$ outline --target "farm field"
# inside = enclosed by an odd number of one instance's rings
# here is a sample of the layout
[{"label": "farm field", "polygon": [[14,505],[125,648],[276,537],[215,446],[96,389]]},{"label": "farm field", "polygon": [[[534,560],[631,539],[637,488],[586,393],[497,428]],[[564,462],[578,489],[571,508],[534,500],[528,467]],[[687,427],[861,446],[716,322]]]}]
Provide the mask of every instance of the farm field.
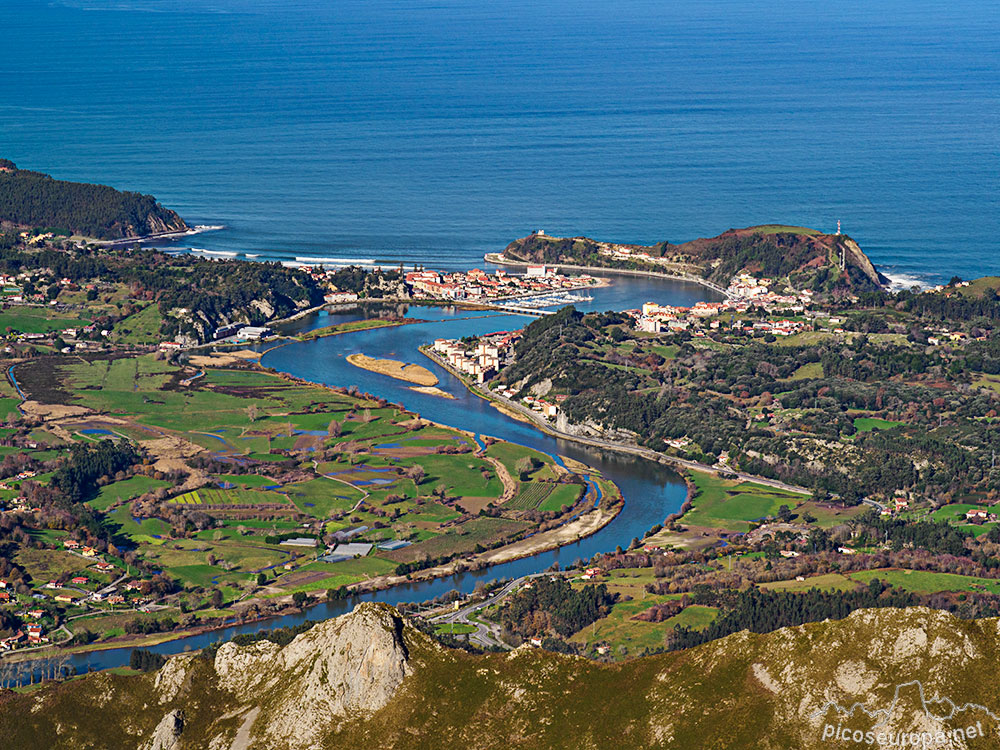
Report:
[{"label": "farm field", "polygon": [[48,308],[40,307],[21,307],[17,306],[0,311],[0,330],[10,329],[15,332],[26,333],[44,333],[52,331],[59,331],[69,328],[77,328],[89,325],[92,321],[74,316],[57,312]]},{"label": "farm field", "polygon": [[644,599],[617,602],[607,617],[598,620],[570,637],[569,641],[591,648],[600,643],[609,643],[615,657],[636,656],[649,651],[660,650],[665,647],[667,634],[676,627],[686,627],[700,630],[710,624],[719,611],[715,608],[698,605],[690,605],[674,616],[662,622],[656,623],[633,619],[637,615],[655,605],[679,597],[667,595],[662,596],[646,595]]},{"label": "farm field", "polygon": [[568,506],[572,507],[580,498],[583,494],[584,490],[583,486],[576,484],[558,484],[539,505],[539,510],[556,512],[561,510],[563,506]]},{"label": "farm field", "polygon": [[1000,592],[1000,580],[979,578],[957,574],[897,569],[880,569],[855,572],[850,574],[850,579],[866,584],[875,578],[914,593],[932,593],[942,591],[965,592],[984,591],[996,594]]},{"label": "farm field", "polygon": [[[197,354],[183,367],[162,351],[126,356],[118,354],[33,358],[17,363],[17,377],[27,399],[53,406],[30,426],[32,440],[44,445],[27,451],[19,445],[0,446],[0,455],[21,455],[35,472],[31,482],[45,486],[62,466],[79,463],[74,472],[100,467],[73,490],[82,510],[80,524],[31,530],[32,543],[47,549],[22,548],[17,559],[33,589],[47,581],[86,574],[88,591],[128,572],[129,588],[120,583],[118,605],[134,610],[137,602],[154,602],[181,620],[231,617],[237,607],[254,613],[285,607],[295,593],[315,594],[501,546],[536,527],[529,510],[558,510],[577,496],[581,486],[555,483],[565,472],[553,457],[519,446],[495,441],[488,461],[469,434],[434,425],[381,400],[284,378],[230,355]],[[130,621],[106,611],[109,603],[64,602],[45,626],[54,627],[56,614],[87,614],[98,641],[121,634]],[[410,546],[331,564],[315,559],[345,540],[336,533],[349,531],[352,542],[406,541]],[[124,320],[119,340],[138,345],[157,326],[154,304]],[[499,502],[505,490],[495,462],[524,470],[521,502],[508,508]],[[16,410],[22,400],[7,382],[0,384],[0,413]],[[0,496],[7,504],[24,490],[16,480]],[[0,436],[27,440],[27,430],[6,426]],[[300,535],[317,541],[316,547],[282,543]],[[77,474],[61,472],[60,487]],[[88,555],[62,548],[70,542]],[[99,563],[108,571],[92,576]]]},{"label": "farm field", "polygon": [[790,580],[759,584],[759,588],[767,590],[780,591],[791,591],[798,592],[810,590],[814,588],[824,591],[849,591],[858,587],[858,582],[839,573],[830,573],[821,575],[807,576],[804,581]]},{"label": "farm field", "polygon": [[683,515],[680,522],[686,525],[720,528],[735,531],[747,531],[750,522],[770,516],[776,516],[781,506],[786,504],[792,511],[806,500],[807,496],[783,491],[748,482],[736,482],[699,472],[691,472],[697,491],[692,499],[692,509]]},{"label": "farm field", "polygon": [[158,488],[166,488],[171,486],[169,482],[144,476],[138,475],[131,478],[110,484],[104,486],[88,504],[96,510],[101,511],[107,510],[113,504],[120,501],[128,501],[139,496]]},{"label": "farm field", "polygon": [[869,432],[873,430],[884,430],[906,424],[904,422],[887,420],[885,419],[865,417],[854,418],[853,422],[856,429],[860,432]]}]

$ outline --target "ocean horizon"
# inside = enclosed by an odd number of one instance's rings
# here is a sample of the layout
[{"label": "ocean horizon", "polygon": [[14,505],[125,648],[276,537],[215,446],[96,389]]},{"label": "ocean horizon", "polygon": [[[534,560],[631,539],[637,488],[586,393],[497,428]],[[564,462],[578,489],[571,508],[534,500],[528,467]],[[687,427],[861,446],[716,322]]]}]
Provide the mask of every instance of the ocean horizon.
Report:
[{"label": "ocean horizon", "polygon": [[6,39],[0,54],[0,155],[28,169],[152,194],[191,223],[226,227],[169,243],[227,257],[467,268],[531,231],[626,242],[682,241],[754,224],[781,222],[835,232],[838,219],[884,273],[901,285],[1000,273],[997,160],[1000,155],[1000,13],[995,5],[969,0],[865,3],[743,2],[736,0],[666,3],[647,0],[481,3],[464,0],[292,2],[232,0],[76,0],[48,3],[8,0],[0,9]]}]

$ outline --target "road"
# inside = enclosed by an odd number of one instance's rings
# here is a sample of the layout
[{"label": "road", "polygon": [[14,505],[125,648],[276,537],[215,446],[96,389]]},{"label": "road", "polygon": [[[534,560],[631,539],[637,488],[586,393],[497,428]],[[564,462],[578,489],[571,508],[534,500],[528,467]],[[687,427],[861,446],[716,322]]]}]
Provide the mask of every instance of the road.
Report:
[{"label": "road", "polygon": [[861,499],[861,503],[862,503],[871,507],[875,509],[880,513],[886,512],[886,506],[883,504],[870,498],[866,498]]},{"label": "road", "polygon": [[431,618],[430,622],[437,625],[452,623],[470,625],[475,627],[476,631],[468,635],[470,641],[484,647],[498,647],[506,649],[512,648],[500,639],[498,634],[499,626],[475,620],[470,621],[469,617],[480,610],[498,603],[522,586],[527,580],[550,574],[543,572],[524,576],[510,582],[481,602],[470,604],[453,611]]}]

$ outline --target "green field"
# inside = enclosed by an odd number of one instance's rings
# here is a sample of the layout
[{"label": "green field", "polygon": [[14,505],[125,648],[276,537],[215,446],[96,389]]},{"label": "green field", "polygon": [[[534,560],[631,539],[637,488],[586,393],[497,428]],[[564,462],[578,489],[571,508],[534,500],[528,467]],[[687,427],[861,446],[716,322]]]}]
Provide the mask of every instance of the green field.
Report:
[{"label": "green field", "polygon": [[373,556],[357,558],[336,563],[314,562],[306,564],[294,572],[285,574],[273,583],[283,589],[283,596],[297,591],[314,592],[349,585],[369,578],[390,574],[395,570],[396,564]]},{"label": "green field", "polygon": [[792,381],[821,378],[823,377],[823,367],[821,362],[812,362],[800,366],[787,380]]},{"label": "green field", "polygon": [[318,518],[327,518],[335,511],[350,511],[364,496],[363,491],[337,480],[324,477],[298,483],[290,484],[283,488],[291,501],[302,513]]},{"label": "green field", "polygon": [[655,345],[650,348],[656,353],[668,360],[673,359],[677,354],[680,347],[677,345]]},{"label": "green field", "polygon": [[246,488],[258,488],[266,486],[272,486],[276,484],[275,480],[268,477],[254,474],[247,474],[245,475],[218,475],[217,480],[221,482],[225,482]]},{"label": "green field", "polygon": [[158,303],[152,303],[125,319],[115,326],[114,331],[116,339],[120,343],[128,345],[139,345],[159,343],[163,338],[159,331],[163,319],[159,311]]},{"label": "green field", "polygon": [[441,623],[436,626],[435,631],[438,634],[449,634],[454,635],[475,633],[477,629],[474,625],[467,623]]},{"label": "green field", "polygon": [[690,605],[674,616],[664,621],[663,624],[669,627],[686,627],[696,630],[700,630],[710,625],[718,614],[718,609],[714,607],[699,605]]},{"label": "green field", "polygon": [[788,580],[760,584],[759,588],[768,590],[802,592],[810,590],[814,588],[825,591],[849,591],[857,588],[858,583],[839,573],[826,574],[806,577],[804,581]]},{"label": "green field", "polygon": [[860,417],[854,419],[853,423],[856,430],[860,432],[869,432],[874,429],[883,430],[889,429],[893,427],[904,425],[904,422],[894,421],[877,418]]},{"label": "green field", "polygon": [[947,521],[953,524],[965,524],[965,514],[971,510],[984,508],[982,506],[966,503],[952,503],[941,507],[931,513],[931,517],[936,521]]},{"label": "green field", "polygon": [[10,309],[0,312],[0,331],[10,330],[22,333],[47,333],[53,331],[60,331],[67,328],[79,328],[89,325],[91,321],[66,314],[62,314],[48,308],[21,307]]},{"label": "green field", "polygon": [[128,501],[159,487],[167,488],[172,485],[168,482],[138,475],[128,479],[110,484],[102,487],[97,496],[86,504],[97,510],[104,511],[112,504],[119,501]]},{"label": "green field", "polygon": [[487,455],[497,459],[506,467],[511,476],[516,479],[520,478],[516,467],[519,460],[524,457],[533,459],[542,466],[528,474],[528,479],[551,480],[556,478],[556,473],[552,467],[554,462],[551,457],[538,451],[522,446],[509,443],[495,443],[487,448]]},{"label": "green field", "polygon": [[801,226],[769,224],[750,227],[749,229],[755,233],[766,234],[788,233],[801,234],[812,236],[822,234],[819,231]]},{"label": "green field", "polygon": [[692,500],[693,508],[682,516],[681,522],[686,525],[701,526],[745,531],[751,521],[769,516],[776,516],[781,505],[786,505],[793,510],[808,497],[806,496],[774,489],[766,486],[748,482],[734,482],[701,472],[692,472],[691,476],[696,486],[696,492]]},{"label": "green field", "polygon": [[584,491],[584,487],[577,484],[558,484],[555,488],[544,500],[539,507],[539,510],[548,512],[551,511],[556,512],[560,511],[564,505],[573,506],[580,498]]},{"label": "green field", "polygon": [[692,604],[673,617],[659,623],[653,623],[631,618],[655,605],[678,597],[671,595],[644,595],[644,598],[618,602],[614,605],[610,614],[571,636],[570,641],[590,646],[603,642],[609,643],[615,656],[621,655],[620,647],[624,646],[628,655],[636,655],[646,649],[659,649],[665,645],[665,638],[669,631],[678,626],[700,629],[709,625],[718,613],[716,608]]},{"label": "green field", "polygon": [[851,579],[866,584],[875,578],[914,593],[932,593],[945,591],[958,592],[985,591],[994,594],[1000,594],[1000,580],[980,578],[957,574],[897,569],[882,569],[855,572],[850,574]]}]

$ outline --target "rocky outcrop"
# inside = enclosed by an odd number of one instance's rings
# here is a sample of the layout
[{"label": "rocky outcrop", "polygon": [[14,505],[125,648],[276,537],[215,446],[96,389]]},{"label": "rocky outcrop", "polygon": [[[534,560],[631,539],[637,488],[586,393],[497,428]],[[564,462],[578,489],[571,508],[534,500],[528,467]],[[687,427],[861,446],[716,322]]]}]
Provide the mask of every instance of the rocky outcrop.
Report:
[{"label": "rocky outcrop", "polygon": [[155,728],[149,741],[142,746],[142,750],[178,750],[178,745],[184,726],[184,719],[182,710],[174,710],[167,713]]},{"label": "rocky outcrop", "polygon": [[219,649],[214,664],[219,686],[250,707],[257,706],[262,709],[250,729],[251,736],[266,739],[269,747],[310,747],[344,719],[367,716],[386,705],[411,669],[408,663],[408,651],[402,636],[404,625],[400,616],[382,605],[360,604],[350,615],[318,624],[283,648],[266,641],[247,646],[227,644]]},{"label": "rocky outcrop", "polygon": [[[198,656],[182,657],[155,677],[101,674],[23,695],[0,691],[0,735],[10,747],[170,750],[331,750],[335,748],[435,748],[456,746],[490,750],[612,747],[766,749],[899,746],[900,733],[907,734],[907,747],[991,748],[1000,734],[1000,707],[990,684],[1000,653],[1000,624],[996,619],[962,620],[947,613],[923,608],[860,610],[841,620],[819,622],[763,634],[741,632],[686,651],[656,655],[612,666],[524,647],[508,654],[473,656],[440,647],[385,605],[362,604],[351,614],[318,625],[283,647],[268,642],[222,646],[212,661]],[[949,740],[923,743],[921,732]]]},{"label": "rocky outcrop", "polygon": [[890,282],[884,275],[879,273],[872,262],[855,241],[849,237],[843,236],[840,241],[841,246],[845,249],[845,262],[857,268],[869,279],[876,284],[884,285]]}]

